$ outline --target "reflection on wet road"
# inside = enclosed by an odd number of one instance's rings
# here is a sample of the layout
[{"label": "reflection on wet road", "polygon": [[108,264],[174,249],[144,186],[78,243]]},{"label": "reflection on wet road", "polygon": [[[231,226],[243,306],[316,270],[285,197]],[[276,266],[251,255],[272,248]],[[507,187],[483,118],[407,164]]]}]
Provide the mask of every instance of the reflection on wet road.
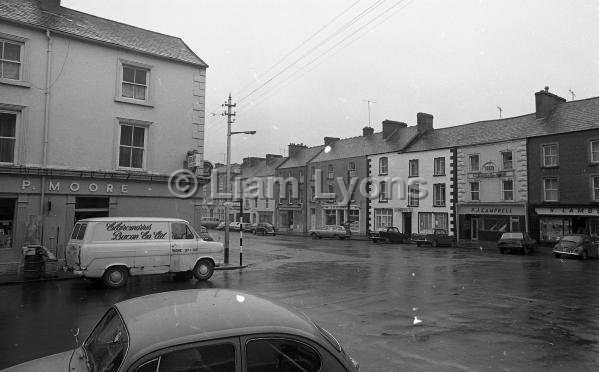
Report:
[{"label": "reflection on wet road", "polygon": [[[580,261],[555,259],[547,253],[538,253],[531,256],[501,255],[494,251],[453,248],[419,248],[413,245],[381,245],[363,241],[314,240],[295,237],[263,237],[245,236],[244,241],[244,261],[251,265],[242,271],[216,272],[210,282],[175,282],[167,276],[136,278],[125,288],[112,290],[84,281],[65,281],[0,287],[0,368],[70,348],[74,343],[70,330],[80,326],[82,335],[86,335],[105,309],[113,303],[138,295],[178,289],[214,287],[239,289],[267,296],[299,308],[338,336],[351,354],[360,361],[362,371],[437,370],[598,370],[599,363],[599,260]],[[237,263],[237,252],[232,250],[232,261]]]}]

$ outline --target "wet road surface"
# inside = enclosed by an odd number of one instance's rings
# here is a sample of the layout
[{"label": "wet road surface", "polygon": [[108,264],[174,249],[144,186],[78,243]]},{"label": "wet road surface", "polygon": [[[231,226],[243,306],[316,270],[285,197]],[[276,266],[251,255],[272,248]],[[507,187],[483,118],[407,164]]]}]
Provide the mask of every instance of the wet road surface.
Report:
[{"label": "wet road surface", "polygon": [[[244,262],[251,265],[242,271],[217,271],[209,282],[175,282],[166,275],[135,278],[124,288],[112,290],[81,280],[0,286],[0,368],[71,348],[75,342],[70,330],[79,327],[83,339],[110,304],[135,296],[171,290],[193,288],[229,288],[247,291],[279,300],[303,311],[337,336],[350,354],[360,362],[362,371],[480,371],[590,371],[599,369],[599,260],[580,261],[555,259],[546,251],[528,256],[499,254],[493,250],[477,249],[417,247],[413,245],[375,244],[365,241],[314,240],[298,237],[258,237],[245,235],[244,240]],[[238,263],[238,250],[232,249],[231,262]]]}]

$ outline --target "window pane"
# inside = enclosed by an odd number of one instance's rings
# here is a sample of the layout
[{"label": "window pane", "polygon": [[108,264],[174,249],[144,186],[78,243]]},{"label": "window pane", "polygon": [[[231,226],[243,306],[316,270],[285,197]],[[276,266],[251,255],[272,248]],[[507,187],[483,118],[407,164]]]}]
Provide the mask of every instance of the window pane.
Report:
[{"label": "window pane", "polygon": [[13,139],[0,138],[0,162],[6,162],[10,163],[14,162],[14,146],[15,140]]},{"label": "window pane", "polygon": [[160,361],[160,371],[195,372],[228,372],[236,370],[235,359],[235,347],[231,344],[218,344],[216,345],[207,345],[183,350],[179,350],[163,355]]},{"label": "window pane", "polygon": [[141,127],[134,127],[133,132],[133,146],[140,147],[144,147],[144,133],[145,129]]},{"label": "window pane", "polygon": [[131,159],[131,167],[134,168],[143,168],[143,149],[136,148],[132,148],[131,150],[132,154]]},{"label": "window pane", "polygon": [[119,155],[119,166],[122,167],[130,167],[131,165],[131,148],[129,147],[120,146]]},{"label": "window pane", "polygon": [[21,46],[17,44],[7,43],[5,41],[4,46],[4,50],[3,59],[13,61],[15,61],[19,62],[20,60],[20,56]]},{"label": "window pane", "polygon": [[133,98],[134,94],[134,86],[130,84],[126,83],[123,83],[122,86],[122,96],[128,98]]},{"label": "window pane", "polygon": [[141,100],[145,100],[146,96],[146,87],[142,86],[134,86],[133,89],[134,91],[133,98]]},{"label": "window pane", "polygon": [[146,81],[147,71],[142,69],[136,69],[135,72],[135,83],[137,84],[146,85]]},{"label": "window pane", "polygon": [[129,125],[121,125],[121,133],[120,144],[123,145],[131,146],[132,144],[133,131],[133,127]]},{"label": "window pane", "polygon": [[291,340],[285,340],[273,339],[265,340],[253,340],[248,343],[246,348],[247,368],[247,372],[315,372],[320,370],[321,365],[321,361],[319,356],[314,349],[302,343]]},{"label": "window pane", "polygon": [[19,75],[20,64],[16,63],[8,62],[3,62],[2,65],[2,77],[5,78],[18,80],[20,78]]},{"label": "window pane", "polygon": [[15,137],[16,127],[16,115],[12,114],[4,113],[0,113],[0,137]]},{"label": "window pane", "polygon": [[126,82],[134,82],[134,78],[135,72],[134,74],[134,69],[129,67],[123,66],[123,81]]}]

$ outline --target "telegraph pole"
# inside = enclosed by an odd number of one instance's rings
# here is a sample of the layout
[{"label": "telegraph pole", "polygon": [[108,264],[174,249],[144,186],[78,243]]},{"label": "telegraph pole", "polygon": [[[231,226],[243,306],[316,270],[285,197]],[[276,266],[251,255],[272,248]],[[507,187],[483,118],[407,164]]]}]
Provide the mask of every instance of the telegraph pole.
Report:
[{"label": "telegraph pole", "polygon": [[[229,94],[228,100],[221,106],[226,107],[226,111],[222,113],[223,116],[227,116],[227,140],[226,163],[226,190],[229,195],[231,191],[230,179],[231,177],[230,166],[231,137],[231,125],[234,121],[233,117],[237,114],[231,110],[237,105],[232,102],[231,94]],[[230,224],[229,217],[229,211],[231,200],[227,200],[225,203],[225,229],[224,252],[224,264],[229,264],[229,232],[230,234],[229,225]]]}]

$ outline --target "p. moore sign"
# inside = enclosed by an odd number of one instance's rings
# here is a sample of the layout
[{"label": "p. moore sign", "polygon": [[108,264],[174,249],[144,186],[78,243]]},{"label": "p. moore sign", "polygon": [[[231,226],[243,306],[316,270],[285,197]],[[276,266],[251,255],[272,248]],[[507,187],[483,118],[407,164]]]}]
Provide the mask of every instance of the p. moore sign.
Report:
[{"label": "p. moore sign", "polygon": [[[44,188],[46,193],[59,193],[66,194],[70,193],[99,194],[129,194],[129,185],[125,183],[114,183],[102,181],[79,181],[57,180],[48,179],[45,183]],[[39,183],[34,184],[31,179],[22,179],[20,183],[20,192],[35,191],[40,191]]]}]

